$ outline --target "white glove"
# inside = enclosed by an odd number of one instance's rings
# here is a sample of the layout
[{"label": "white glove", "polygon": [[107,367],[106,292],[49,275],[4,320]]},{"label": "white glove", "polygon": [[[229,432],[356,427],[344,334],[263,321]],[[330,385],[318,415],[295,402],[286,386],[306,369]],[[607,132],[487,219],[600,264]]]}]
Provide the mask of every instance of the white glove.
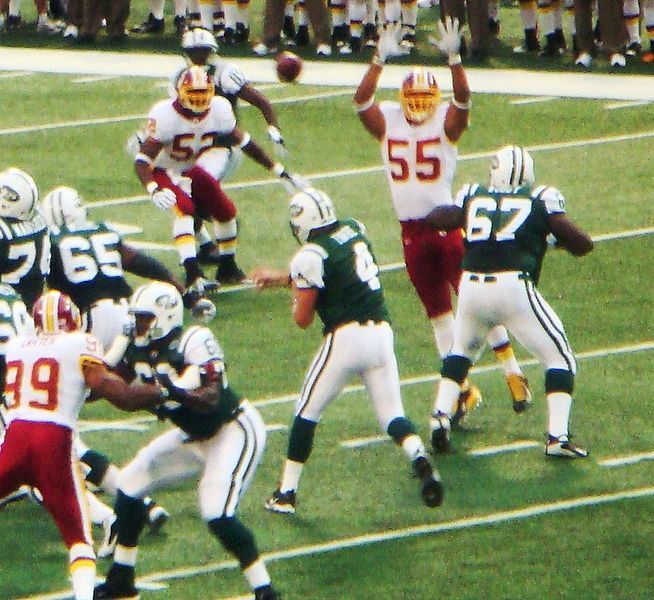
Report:
[{"label": "white glove", "polygon": [[151,199],[155,205],[160,209],[165,210],[169,209],[175,205],[177,200],[175,193],[171,189],[167,188],[157,188],[151,195]]},{"label": "white glove", "polygon": [[312,186],[309,181],[294,173],[285,170],[280,174],[280,179],[287,193],[291,195],[303,190],[307,189]]},{"label": "white glove", "polygon": [[269,138],[274,145],[274,150],[276,154],[279,158],[284,158],[288,155],[288,151],[284,143],[284,140],[281,133],[279,129],[273,125],[268,125],[268,134]]},{"label": "white glove", "polygon": [[460,52],[462,28],[460,28],[458,19],[447,16],[444,23],[439,20],[438,25],[441,39],[437,40],[437,45],[444,54],[448,56],[448,65],[459,64],[461,61]]},{"label": "white glove", "polygon": [[147,139],[147,133],[143,130],[137,131],[128,138],[125,145],[125,150],[129,156],[133,158],[139,153],[141,148],[141,144]]},{"label": "white glove", "polygon": [[410,49],[400,45],[401,37],[401,25],[399,22],[390,24],[384,26],[379,36],[377,48],[377,57],[384,64],[389,57],[405,55],[410,53]]}]

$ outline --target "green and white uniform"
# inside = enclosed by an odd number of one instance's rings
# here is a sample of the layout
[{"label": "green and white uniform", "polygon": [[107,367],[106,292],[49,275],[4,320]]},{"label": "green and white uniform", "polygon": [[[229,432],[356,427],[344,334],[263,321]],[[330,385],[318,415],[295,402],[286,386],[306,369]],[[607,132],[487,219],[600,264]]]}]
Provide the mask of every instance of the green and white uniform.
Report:
[{"label": "green and white uniform", "polygon": [[131,295],[131,289],[126,280],[119,249],[122,242],[120,234],[107,223],[89,223],[79,229],[70,229],[64,226],[61,230],[51,231],[52,254],[51,267],[48,282],[50,288],[59,290],[69,295],[81,311],[85,330],[93,334],[103,345],[106,350],[129,321],[127,298]]},{"label": "green and white uniform", "polygon": [[206,382],[218,381],[220,386],[220,400],[216,408],[208,412],[197,411],[173,400],[168,400],[155,411],[159,419],[169,419],[176,427],[159,436],[142,449],[137,455],[121,472],[118,478],[118,488],[132,498],[142,498],[154,489],[201,474],[199,486],[200,506],[203,519],[209,521],[226,516],[233,516],[240,498],[249,486],[263,453],[266,439],[265,425],[259,413],[247,400],[243,400],[227,383],[223,351],[209,329],[195,326],[183,332],[175,330],[168,336],[145,347],[139,347],[128,341],[121,363],[142,381],[151,381],[157,371],[168,373],[177,386],[187,389],[196,389]]},{"label": "green and white uniform", "polygon": [[462,356],[474,361],[483,346],[490,328],[502,324],[548,369],[561,369],[575,373],[576,363],[561,321],[555,312],[536,289],[546,248],[546,237],[550,232],[546,217],[550,214],[565,213],[565,200],[560,191],[543,185],[533,189],[521,188],[508,192],[502,192],[475,184],[463,186],[456,196],[455,203],[465,211],[466,247],[455,324],[454,341],[451,354]]},{"label": "green and white uniform", "polygon": [[50,245],[46,222],[38,212],[32,220],[26,221],[10,218],[0,218],[0,283],[10,285],[20,296],[29,309],[43,292],[45,277],[49,271],[50,255]]},{"label": "green and white uniform", "polygon": [[307,373],[296,408],[296,415],[310,421],[318,422],[326,406],[335,399],[352,376],[361,376],[372,400],[380,427],[385,433],[392,419],[404,416],[397,363],[394,350],[394,339],[375,260],[370,243],[365,236],[365,227],[354,219],[345,219],[337,222],[335,227],[313,238],[301,248],[293,258],[290,267],[291,276],[298,288],[317,288],[319,292],[316,309],[323,323],[324,340]]}]

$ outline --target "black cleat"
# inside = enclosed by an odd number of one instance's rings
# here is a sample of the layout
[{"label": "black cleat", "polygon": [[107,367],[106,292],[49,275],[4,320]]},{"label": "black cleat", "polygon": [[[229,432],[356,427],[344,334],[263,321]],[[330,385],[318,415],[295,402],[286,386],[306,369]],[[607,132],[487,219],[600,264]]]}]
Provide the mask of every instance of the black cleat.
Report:
[{"label": "black cleat", "polygon": [[164,32],[165,26],[164,20],[155,18],[153,14],[150,12],[147,18],[141,25],[133,27],[129,30],[133,33],[152,34],[161,34]]},{"label": "black cleat", "polygon": [[269,584],[267,585],[258,587],[254,591],[254,600],[281,600],[282,596]]},{"label": "black cleat", "polygon": [[209,242],[200,246],[197,254],[197,258],[200,263],[204,264],[219,265],[220,263],[220,253],[217,246],[213,243]]},{"label": "black cleat", "polygon": [[280,514],[287,514],[291,515],[295,513],[297,501],[295,490],[291,490],[282,493],[278,487],[266,501],[264,505],[266,510]]},{"label": "black cleat", "polygon": [[237,265],[233,254],[220,256],[219,263],[216,273],[216,280],[223,285],[232,285],[240,283],[246,279],[246,275]]},{"label": "black cleat", "polygon": [[424,504],[429,507],[436,507],[441,505],[443,501],[443,487],[438,474],[433,468],[428,459],[424,456],[420,456],[413,461],[413,468],[416,475],[420,480],[422,485],[421,490],[422,499]]},{"label": "black cleat", "polygon": [[133,586],[109,586],[107,582],[95,586],[94,591],[93,600],[140,600],[140,593],[138,589],[132,585]]},{"label": "black cleat", "polygon": [[234,35],[234,39],[235,43],[239,44],[248,42],[250,33],[250,28],[243,23],[237,22],[235,31]]}]

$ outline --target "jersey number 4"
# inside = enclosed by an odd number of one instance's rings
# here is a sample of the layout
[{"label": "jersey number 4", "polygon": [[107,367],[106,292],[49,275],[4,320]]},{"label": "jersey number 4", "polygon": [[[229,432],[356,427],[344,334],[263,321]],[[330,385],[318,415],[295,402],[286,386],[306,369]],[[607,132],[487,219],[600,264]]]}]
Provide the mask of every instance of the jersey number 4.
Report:
[{"label": "jersey number 4", "polygon": [[[32,366],[29,378],[30,397],[27,402],[28,407],[52,411],[57,408],[59,373],[59,362],[53,358],[43,357],[36,360]],[[21,404],[23,384],[23,379],[26,375],[24,361],[16,360],[7,362],[6,371],[5,397],[8,408],[14,408]]]}]

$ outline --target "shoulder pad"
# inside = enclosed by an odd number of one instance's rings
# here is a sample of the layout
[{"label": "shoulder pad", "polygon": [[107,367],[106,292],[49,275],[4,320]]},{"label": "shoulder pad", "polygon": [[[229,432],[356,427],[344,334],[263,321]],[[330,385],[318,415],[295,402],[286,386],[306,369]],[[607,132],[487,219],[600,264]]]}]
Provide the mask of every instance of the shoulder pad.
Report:
[{"label": "shoulder pad", "polygon": [[200,365],[212,360],[224,361],[224,354],[219,344],[212,333],[207,327],[199,326],[193,326],[184,332],[179,342],[178,352],[183,356],[184,364],[193,364]]}]

